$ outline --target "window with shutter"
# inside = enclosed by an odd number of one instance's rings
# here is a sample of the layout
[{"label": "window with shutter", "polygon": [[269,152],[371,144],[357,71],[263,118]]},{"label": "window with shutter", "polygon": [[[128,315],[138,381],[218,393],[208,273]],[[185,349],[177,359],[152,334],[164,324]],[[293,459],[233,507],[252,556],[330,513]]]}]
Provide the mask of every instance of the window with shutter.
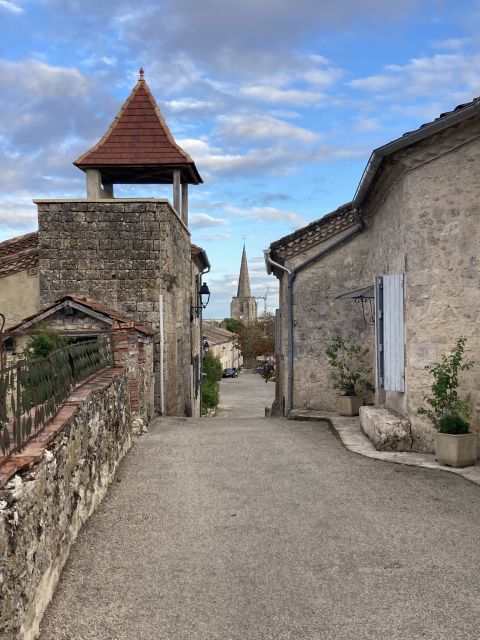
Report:
[{"label": "window with shutter", "polygon": [[404,275],[399,273],[394,275],[386,275],[376,278],[375,287],[376,333],[377,379],[378,387],[383,389],[403,392],[405,388],[405,336],[404,313]]}]

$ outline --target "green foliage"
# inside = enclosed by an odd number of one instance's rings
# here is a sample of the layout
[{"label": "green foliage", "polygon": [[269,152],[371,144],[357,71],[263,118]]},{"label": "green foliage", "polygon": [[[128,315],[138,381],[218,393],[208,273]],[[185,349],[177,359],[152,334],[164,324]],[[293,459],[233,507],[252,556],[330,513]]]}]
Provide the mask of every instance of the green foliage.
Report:
[{"label": "green foliage", "polygon": [[24,355],[27,357],[32,358],[46,357],[51,353],[56,350],[67,345],[67,339],[51,331],[45,330],[36,336],[32,337],[27,344],[24,351]]},{"label": "green foliage", "polygon": [[225,318],[224,321],[226,330],[238,334],[244,327],[243,323],[240,320],[232,318]]},{"label": "green foliage", "polygon": [[205,355],[203,362],[203,372],[205,376],[205,379],[215,383],[220,381],[222,374],[222,365],[220,359],[216,357],[210,352]]},{"label": "green foliage", "polygon": [[[431,372],[434,381],[431,387],[431,396],[425,395],[424,399],[428,407],[422,407],[417,410],[418,414],[428,416],[435,428],[444,433],[463,433],[466,431],[457,431],[463,423],[467,424],[467,433],[470,414],[470,396],[458,396],[459,374],[464,371],[470,369],[473,365],[472,361],[464,362],[465,338],[460,337],[455,344],[450,354],[442,356],[441,361],[425,368]],[[450,428],[455,429],[452,431],[446,430]]]},{"label": "green foliage", "polygon": [[242,355],[247,366],[252,364],[256,361],[258,357],[268,357],[273,356],[275,349],[275,317],[268,313],[260,316],[255,324],[246,326],[241,323],[237,331],[238,343]]},{"label": "green foliage", "polygon": [[207,353],[204,358],[203,363],[203,370],[202,399],[202,413],[206,413],[207,408],[213,408],[217,406],[219,401],[219,384],[222,374],[222,365],[220,359],[216,357],[211,353]]},{"label": "green foliage", "polygon": [[219,387],[218,382],[214,382],[205,378],[202,390],[202,412],[206,413],[207,408],[213,408],[217,406],[219,401]]},{"label": "green foliage", "polygon": [[464,434],[469,432],[469,423],[460,416],[456,415],[444,415],[439,422],[439,431],[443,433],[452,434]]},{"label": "green foliage", "polygon": [[334,388],[340,390],[343,395],[352,396],[357,395],[363,387],[373,392],[374,388],[369,379],[372,373],[372,369],[368,364],[368,356],[369,352],[368,348],[363,349],[353,343],[352,339],[336,337],[327,347],[326,352],[330,366],[334,369]]}]

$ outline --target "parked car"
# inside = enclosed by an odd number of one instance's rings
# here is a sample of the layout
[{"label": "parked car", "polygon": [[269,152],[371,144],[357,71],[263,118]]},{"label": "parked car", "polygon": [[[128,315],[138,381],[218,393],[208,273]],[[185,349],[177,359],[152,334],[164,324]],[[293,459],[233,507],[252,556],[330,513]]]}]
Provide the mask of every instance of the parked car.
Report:
[{"label": "parked car", "polygon": [[222,378],[234,378],[238,377],[238,372],[236,368],[227,368],[223,370]]}]

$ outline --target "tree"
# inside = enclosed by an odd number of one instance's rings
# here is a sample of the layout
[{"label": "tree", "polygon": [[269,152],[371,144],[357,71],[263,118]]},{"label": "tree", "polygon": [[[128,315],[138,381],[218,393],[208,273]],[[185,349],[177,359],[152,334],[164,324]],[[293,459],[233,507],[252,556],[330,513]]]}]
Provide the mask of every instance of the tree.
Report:
[{"label": "tree", "polygon": [[273,315],[268,313],[260,316],[257,323],[253,325],[246,326],[242,324],[237,332],[239,347],[246,363],[251,364],[259,357],[267,358],[273,356],[275,351],[275,319]]},{"label": "tree", "polygon": [[232,318],[225,318],[223,322],[224,323],[227,330],[237,334],[243,329],[245,328],[245,327],[241,320]]}]

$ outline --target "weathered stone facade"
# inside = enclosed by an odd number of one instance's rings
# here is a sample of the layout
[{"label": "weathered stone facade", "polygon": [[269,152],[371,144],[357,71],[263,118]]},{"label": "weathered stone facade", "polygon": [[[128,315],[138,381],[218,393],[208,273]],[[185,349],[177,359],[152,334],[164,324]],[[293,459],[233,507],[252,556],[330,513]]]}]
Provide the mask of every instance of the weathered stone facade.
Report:
[{"label": "weathered stone facade", "polygon": [[92,389],[85,399],[77,403],[78,407],[49,446],[40,462],[22,474],[17,474],[0,492],[0,637],[4,640],[32,640],[37,636],[40,619],[52,595],[72,545],[82,525],[98,505],[114,475],[118,463],[131,444],[131,422],[127,375],[121,368],[113,379],[105,385]]},{"label": "weathered stone facade", "polygon": [[[155,407],[160,408],[162,394],[164,411],[168,415],[190,415],[192,406],[190,306],[191,300],[191,273],[190,233],[168,201],[148,199],[144,200],[114,199],[97,201],[75,200],[37,201],[39,221],[40,297],[42,306],[70,293],[87,296],[128,314],[138,321],[160,331],[160,296],[162,296],[163,318],[163,350],[160,349],[160,336],[156,338],[155,355]],[[163,390],[161,384],[160,369],[163,365]]]},{"label": "weathered stone facade", "polygon": [[[480,229],[478,214],[480,210],[480,118],[474,117],[392,155],[385,163],[361,212],[366,228],[351,241],[313,263],[296,277],[293,287],[294,363],[293,372],[293,408],[313,407],[325,410],[334,410],[335,395],[325,352],[326,347],[336,335],[350,336],[370,347],[373,366],[375,349],[373,327],[364,322],[360,304],[335,298],[343,293],[373,284],[375,276],[387,274],[405,274],[405,392],[377,392],[375,401],[411,421],[412,448],[419,451],[432,451],[433,431],[428,421],[416,414],[432,382],[425,367],[448,353],[459,335],[467,338],[467,357],[476,361],[475,367],[465,375],[464,391],[472,392],[473,403],[472,428],[479,430],[480,393],[476,382],[480,373],[480,315],[480,260],[478,256]],[[281,375],[286,363],[287,346],[286,275],[277,270],[280,279],[281,339],[279,370],[277,378],[277,406],[283,407],[287,393],[287,373]],[[283,260],[286,267],[292,269],[353,230],[353,219],[346,229],[340,228],[332,237],[308,246],[305,252],[292,254],[279,248],[276,257]]]}]

